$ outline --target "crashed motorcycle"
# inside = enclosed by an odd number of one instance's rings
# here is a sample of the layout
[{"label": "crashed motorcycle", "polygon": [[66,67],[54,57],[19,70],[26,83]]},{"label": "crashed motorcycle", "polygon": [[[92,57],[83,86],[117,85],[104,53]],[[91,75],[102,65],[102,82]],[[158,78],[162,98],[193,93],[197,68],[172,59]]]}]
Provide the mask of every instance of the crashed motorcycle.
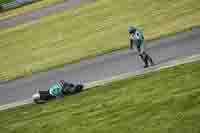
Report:
[{"label": "crashed motorcycle", "polygon": [[[84,88],[83,84],[76,84],[67,82],[63,80],[61,80],[61,81],[54,84],[46,91],[42,91],[38,90],[32,95],[33,100],[36,104],[40,104],[45,103],[48,101],[55,99],[59,97],[63,97],[68,95],[72,95],[78,93],[80,93],[83,89]],[[56,91],[58,90],[60,92],[54,93],[54,91]]]}]

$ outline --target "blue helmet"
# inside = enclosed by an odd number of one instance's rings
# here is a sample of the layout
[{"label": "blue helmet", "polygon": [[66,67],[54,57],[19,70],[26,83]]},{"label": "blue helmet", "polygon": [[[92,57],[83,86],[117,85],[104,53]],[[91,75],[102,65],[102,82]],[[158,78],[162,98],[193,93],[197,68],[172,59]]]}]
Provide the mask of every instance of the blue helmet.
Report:
[{"label": "blue helmet", "polygon": [[136,29],[135,27],[131,26],[128,27],[128,32],[131,33],[135,33]]}]

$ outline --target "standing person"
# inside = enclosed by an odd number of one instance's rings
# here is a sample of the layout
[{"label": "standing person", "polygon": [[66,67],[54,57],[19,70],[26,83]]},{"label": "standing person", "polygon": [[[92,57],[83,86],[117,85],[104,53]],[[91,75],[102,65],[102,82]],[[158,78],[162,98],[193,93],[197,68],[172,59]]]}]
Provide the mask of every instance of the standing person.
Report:
[{"label": "standing person", "polygon": [[129,26],[128,29],[129,35],[130,45],[130,49],[133,49],[133,45],[135,44],[137,51],[140,57],[144,63],[145,64],[144,68],[150,67],[149,66],[149,62],[152,67],[154,64],[154,63],[151,57],[145,52],[144,45],[144,36],[142,31],[137,28],[133,27],[134,26]]}]

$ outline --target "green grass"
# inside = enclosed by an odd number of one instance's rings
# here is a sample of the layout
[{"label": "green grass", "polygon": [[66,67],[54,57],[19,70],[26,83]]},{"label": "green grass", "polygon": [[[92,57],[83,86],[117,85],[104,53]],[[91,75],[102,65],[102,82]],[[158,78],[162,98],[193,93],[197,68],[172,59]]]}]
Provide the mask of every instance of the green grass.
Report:
[{"label": "green grass", "polygon": [[14,1],[15,0],[0,0],[0,4],[7,3]]},{"label": "green grass", "polygon": [[114,82],[101,87],[97,87],[73,96],[67,97],[63,100],[53,101],[44,105],[29,105],[0,112],[0,130],[4,133],[36,133],[40,132],[49,133],[79,133],[77,132],[86,133],[163,133],[200,133],[200,127],[200,84],[199,80],[200,76],[200,62],[193,63],[163,70],[159,72],[150,73],[125,80]]},{"label": "green grass", "polygon": [[[37,0],[37,1],[31,4],[30,4],[14,9],[3,12],[0,12],[0,20],[8,19],[8,18],[22,14],[36,10],[42,8],[55,4],[60,2],[64,2],[64,0]],[[13,1],[11,0],[5,0],[7,1]],[[0,0],[3,1],[4,1],[4,0]]]},{"label": "green grass", "polygon": [[36,24],[29,24],[12,29],[1,31],[0,36],[0,60],[2,61],[0,67],[0,79],[4,80],[9,79],[13,79],[17,77],[30,75],[34,72],[45,71],[51,68],[59,67],[66,63],[71,63],[87,57],[92,57],[98,54],[106,53],[114,50],[128,47],[128,38],[127,29],[128,25],[132,24],[144,29],[146,39],[152,39],[171,34],[187,29],[200,24],[200,1],[198,0],[145,0],[141,1],[131,0],[97,0],[97,2],[92,4],[86,5],[81,8],[68,11],[45,18],[40,21]]}]

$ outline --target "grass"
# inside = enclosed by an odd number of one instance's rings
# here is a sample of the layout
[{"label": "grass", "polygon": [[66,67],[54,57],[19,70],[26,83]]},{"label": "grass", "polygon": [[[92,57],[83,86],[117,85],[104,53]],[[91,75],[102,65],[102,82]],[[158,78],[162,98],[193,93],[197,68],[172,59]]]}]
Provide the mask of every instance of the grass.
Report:
[{"label": "grass", "polygon": [[60,101],[53,101],[44,105],[29,105],[7,110],[0,113],[0,130],[4,133],[35,133],[39,132],[58,133],[76,133],[81,131],[81,133],[122,133],[129,133],[133,132],[138,133],[200,133],[200,112],[200,84],[199,80],[200,74],[200,62],[194,62],[196,63],[187,64],[167,69],[157,72],[147,74],[108,84],[104,86],[94,88],[76,95],[69,97],[65,97],[65,99]]},{"label": "grass", "polygon": [[[0,12],[0,20],[8,19],[8,18],[16,16],[22,14],[36,10],[42,8],[55,4],[60,2],[64,2],[64,0],[37,0],[36,2],[23,6],[20,7],[15,9],[9,10],[4,12]],[[3,1],[5,0],[1,0]],[[7,0],[9,1],[11,0]]]},{"label": "grass", "polygon": [[14,1],[15,0],[0,0],[0,4],[7,3]]},{"label": "grass", "polygon": [[127,29],[128,25],[132,24],[144,29],[146,40],[152,39],[171,34],[196,26],[200,24],[200,0],[168,0],[170,1],[162,0],[145,0],[141,1],[131,0],[97,0],[96,3],[86,5],[78,9],[68,11],[48,17],[44,18],[36,24],[29,24],[15,28],[1,31],[0,36],[0,60],[2,61],[0,67],[0,79],[3,80],[14,79],[17,77],[30,75],[35,72],[44,71],[53,68],[62,66],[66,63],[71,63],[87,57],[92,57],[98,54],[106,53],[114,50],[128,47],[128,38]]}]

